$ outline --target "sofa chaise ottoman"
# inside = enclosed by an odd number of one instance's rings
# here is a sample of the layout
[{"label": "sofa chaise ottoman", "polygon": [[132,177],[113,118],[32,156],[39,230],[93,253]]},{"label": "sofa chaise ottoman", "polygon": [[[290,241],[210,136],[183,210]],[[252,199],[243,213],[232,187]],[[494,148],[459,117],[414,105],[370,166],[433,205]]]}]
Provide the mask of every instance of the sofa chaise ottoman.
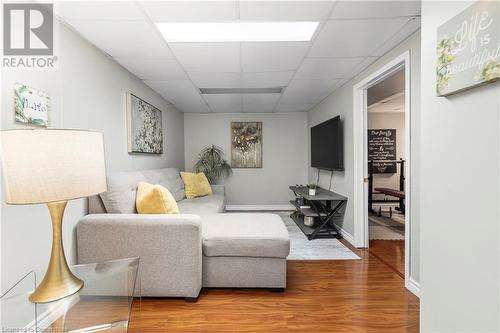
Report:
[{"label": "sofa chaise ottoman", "polygon": [[259,288],[286,289],[286,259],[290,249],[289,234],[284,224],[279,216],[275,214],[257,213],[226,213],[226,214],[201,215],[202,231],[203,275],[203,287]]},{"label": "sofa chaise ottoman", "polygon": [[[143,296],[162,297],[184,297],[189,300],[196,299],[202,287],[229,287],[282,289],[286,287],[286,258],[289,252],[289,238],[287,230],[279,216],[272,214],[250,213],[224,213],[225,207],[224,185],[212,186],[214,194],[204,197],[189,199],[184,198],[184,187],[178,169],[169,168],[165,169],[115,173],[108,175],[108,192],[88,199],[88,214],[79,221],[76,227],[78,263],[90,263],[130,257],[140,257],[141,292]],[[180,214],[137,214],[135,208],[135,193],[137,185],[141,180],[167,187],[178,201]]]}]

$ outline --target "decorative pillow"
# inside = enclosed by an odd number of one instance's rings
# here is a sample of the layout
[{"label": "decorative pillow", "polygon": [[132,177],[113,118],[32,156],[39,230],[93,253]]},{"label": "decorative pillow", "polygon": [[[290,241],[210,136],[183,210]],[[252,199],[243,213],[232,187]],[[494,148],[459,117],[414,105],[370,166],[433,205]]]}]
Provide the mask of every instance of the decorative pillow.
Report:
[{"label": "decorative pillow", "polygon": [[135,204],[136,198],[136,192],[139,182],[147,181],[142,172],[138,171],[131,171],[129,172],[114,172],[107,175],[107,191],[100,194],[100,196],[106,209],[106,213],[130,214],[137,213]]},{"label": "decorative pillow", "polygon": [[138,213],[143,214],[178,214],[179,210],[176,201],[168,189],[160,185],[154,185],[144,182],[140,182],[137,187],[136,206]]},{"label": "decorative pillow", "polygon": [[176,200],[177,201],[183,200],[185,198],[184,185],[179,172],[179,169],[173,168],[165,168],[161,169],[147,170],[142,171],[142,172],[146,178],[144,181],[153,184],[158,184],[163,186],[168,189]]},{"label": "decorative pillow", "polygon": [[192,198],[204,196],[212,194],[212,189],[209,183],[207,178],[203,172],[199,173],[181,172],[181,176],[184,183],[185,187],[186,198],[190,199]]}]

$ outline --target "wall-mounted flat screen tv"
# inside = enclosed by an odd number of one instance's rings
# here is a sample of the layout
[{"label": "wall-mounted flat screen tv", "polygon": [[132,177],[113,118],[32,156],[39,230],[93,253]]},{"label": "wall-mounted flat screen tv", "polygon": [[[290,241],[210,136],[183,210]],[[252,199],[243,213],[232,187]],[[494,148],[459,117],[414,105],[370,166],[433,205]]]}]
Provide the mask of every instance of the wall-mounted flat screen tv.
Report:
[{"label": "wall-mounted flat screen tv", "polygon": [[335,170],[344,170],[343,161],[343,138],[342,123],[339,115],[335,117],[311,128],[311,166],[318,169]]}]

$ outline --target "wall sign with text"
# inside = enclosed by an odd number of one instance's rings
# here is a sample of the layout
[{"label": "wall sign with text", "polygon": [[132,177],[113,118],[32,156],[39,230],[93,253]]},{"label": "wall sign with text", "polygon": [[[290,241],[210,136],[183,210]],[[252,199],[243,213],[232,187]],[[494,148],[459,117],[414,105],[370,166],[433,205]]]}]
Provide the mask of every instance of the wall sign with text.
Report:
[{"label": "wall sign with text", "polygon": [[436,70],[437,78],[436,87],[438,96],[445,96],[500,79],[500,1],[478,1],[456,16],[438,28],[437,49],[437,66]]},{"label": "wall sign with text", "polygon": [[396,161],[396,129],[368,129],[368,160],[373,162],[372,167],[372,171],[374,174],[379,173],[397,173]]},{"label": "wall sign with text", "polygon": [[47,127],[49,122],[50,98],[47,93],[35,89],[19,83],[16,83],[14,87],[14,95],[15,121],[20,123],[45,127]]}]

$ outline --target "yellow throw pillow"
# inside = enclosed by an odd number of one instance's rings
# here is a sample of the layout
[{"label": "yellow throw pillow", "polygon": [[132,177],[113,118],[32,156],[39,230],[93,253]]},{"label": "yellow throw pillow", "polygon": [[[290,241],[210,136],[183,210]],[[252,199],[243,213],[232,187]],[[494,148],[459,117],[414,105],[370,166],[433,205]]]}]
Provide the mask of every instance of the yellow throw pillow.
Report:
[{"label": "yellow throw pillow", "polygon": [[136,197],[136,208],[139,214],[178,214],[179,212],[178,206],[174,198],[168,189],[160,185],[154,185],[144,182],[140,182],[138,185]]},{"label": "yellow throw pillow", "polygon": [[185,187],[186,198],[190,199],[193,198],[212,194],[212,189],[209,183],[207,178],[203,172],[197,173],[181,172],[181,176],[184,183]]}]

